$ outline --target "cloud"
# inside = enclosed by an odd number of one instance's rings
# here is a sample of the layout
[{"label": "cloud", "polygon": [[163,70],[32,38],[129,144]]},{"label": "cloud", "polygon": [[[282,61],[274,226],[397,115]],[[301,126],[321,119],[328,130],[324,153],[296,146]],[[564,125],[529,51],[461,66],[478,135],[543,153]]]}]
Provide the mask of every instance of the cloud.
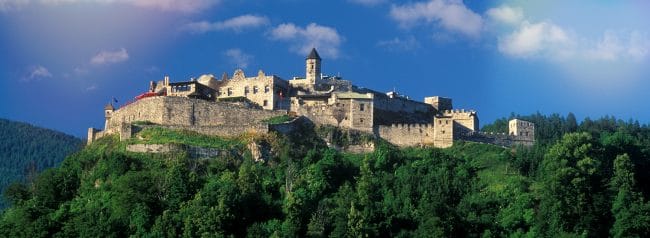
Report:
[{"label": "cloud", "polygon": [[498,22],[507,24],[516,25],[520,24],[524,18],[523,10],[520,8],[515,8],[504,5],[500,6],[501,7],[493,8],[489,9],[486,13],[489,18],[493,20]]},{"label": "cloud", "polygon": [[387,49],[391,51],[410,51],[418,49],[421,46],[419,42],[412,36],[410,36],[405,39],[403,38],[396,37],[390,40],[378,41],[377,46]]},{"label": "cloud", "polygon": [[230,61],[238,67],[243,69],[247,68],[250,62],[253,58],[254,57],[250,55],[243,52],[239,49],[238,48],[234,48],[232,49],[228,49],[228,50],[224,52],[224,55],[228,57]]},{"label": "cloud", "polygon": [[646,58],[650,51],[650,38],[645,34],[635,31],[632,32],[627,35],[623,33],[616,33],[612,31],[606,31],[603,36],[602,39],[597,42],[594,47],[586,52],[586,58],[594,60],[610,61],[625,60],[625,59],[638,61]]},{"label": "cloud", "polygon": [[29,4],[29,0],[0,0],[0,12],[6,12],[11,11],[18,10],[25,6]]},{"label": "cloud", "polygon": [[127,51],[123,48],[120,49],[115,51],[102,51],[97,54],[91,58],[90,63],[96,65],[108,64],[113,63],[117,63],[125,61],[129,59],[129,56]]},{"label": "cloud", "polygon": [[317,48],[321,55],[332,58],[338,58],[340,53],[339,48],[343,40],[335,28],[319,25],[315,23],[311,23],[304,28],[291,23],[284,23],[286,24],[281,24],[271,30],[270,34],[270,38],[274,40],[290,42],[292,44],[290,50],[297,53],[307,55],[312,48]]},{"label": "cloud", "polygon": [[396,21],[403,27],[408,28],[414,25],[419,24],[423,21],[428,24],[434,23],[447,30],[459,33],[472,37],[478,37],[482,31],[483,25],[483,19],[481,16],[465,6],[462,1],[444,0],[432,0],[427,2],[408,3],[400,6],[396,5],[391,6],[390,17]]},{"label": "cloud", "polygon": [[347,0],[350,2],[363,5],[366,6],[374,6],[382,4],[386,2],[386,0]]},{"label": "cloud", "polygon": [[503,5],[497,8],[490,9],[485,13],[492,19],[515,27],[508,33],[502,33],[498,37],[498,48],[501,53],[517,58],[543,58],[558,61],[566,62],[567,60],[587,62],[610,61],[639,61],[647,59],[650,54],[650,38],[648,34],[637,31],[618,31],[606,30],[601,38],[592,38],[578,35],[564,27],[555,24],[548,21],[530,22],[526,20],[522,10]]},{"label": "cloud", "polygon": [[186,30],[196,33],[203,33],[211,31],[231,30],[236,32],[240,32],[244,30],[249,28],[253,28],[263,26],[269,24],[268,18],[263,16],[257,16],[248,14],[229,19],[224,21],[211,23],[206,21],[194,22],[188,24],[183,27]]},{"label": "cloud", "polygon": [[29,82],[42,79],[45,78],[49,78],[53,77],[52,73],[46,68],[40,65],[35,65],[37,66],[33,66],[29,67],[28,71],[25,77],[21,78],[20,82],[21,81],[25,82]]},{"label": "cloud", "polygon": [[38,3],[44,5],[65,5],[81,3],[113,4],[128,5],[141,8],[149,9],[153,9],[172,12],[178,12],[191,13],[201,11],[207,9],[220,3],[220,0],[39,0],[0,0],[0,11],[7,11],[16,10],[33,3]]},{"label": "cloud", "polygon": [[563,55],[570,46],[573,45],[573,41],[566,32],[565,30],[558,26],[548,22],[532,23],[524,22],[517,30],[509,34],[504,37],[500,38],[498,47],[501,52],[507,55],[523,58],[540,55],[545,55],[553,57],[563,57]]}]

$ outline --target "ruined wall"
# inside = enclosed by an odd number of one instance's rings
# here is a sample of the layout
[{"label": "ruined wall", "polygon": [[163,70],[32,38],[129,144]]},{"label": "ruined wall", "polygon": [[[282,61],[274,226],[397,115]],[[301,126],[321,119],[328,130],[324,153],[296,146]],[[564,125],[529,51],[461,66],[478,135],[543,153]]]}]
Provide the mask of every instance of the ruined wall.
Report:
[{"label": "ruined wall", "polygon": [[376,132],[378,136],[395,145],[405,147],[409,146],[428,145],[435,145],[435,141],[434,139],[435,133],[433,124],[394,124],[389,126],[383,125],[377,126],[377,130]]},{"label": "ruined wall", "polygon": [[371,132],[373,127],[373,103],[372,99],[346,98],[336,98],[319,97],[315,98],[303,98],[305,99],[292,98],[291,111],[299,115],[307,117],[316,124],[337,126],[354,129],[362,131]]},{"label": "ruined wall", "polygon": [[[288,83],[275,75],[267,76],[261,71],[259,72],[257,77],[250,77],[246,78],[243,71],[236,71],[232,79],[217,81],[218,87],[217,89],[218,93],[217,98],[223,98],[244,97],[268,110],[279,109],[287,109],[288,105],[288,100],[286,97],[288,89]],[[280,92],[282,92],[282,97],[280,96]]]},{"label": "ruined wall", "polygon": [[535,135],[535,126],[534,124],[530,122],[517,119],[513,119],[509,121],[509,135],[518,137],[517,138],[517,140],[528,141],[534,141]]}]

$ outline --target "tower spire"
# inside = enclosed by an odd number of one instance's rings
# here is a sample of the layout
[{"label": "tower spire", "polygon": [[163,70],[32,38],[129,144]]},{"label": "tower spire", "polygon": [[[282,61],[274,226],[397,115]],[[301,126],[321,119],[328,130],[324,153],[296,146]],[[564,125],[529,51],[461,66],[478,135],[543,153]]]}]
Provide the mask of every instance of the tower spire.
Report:
[{"label": "tower spire", "polygon": [[318,53],[314,47],[311,51],[308,56],[307,54],[306,61],[306,78],[310,84],[314,85],[315,84],[321,79],[321,59]]}]

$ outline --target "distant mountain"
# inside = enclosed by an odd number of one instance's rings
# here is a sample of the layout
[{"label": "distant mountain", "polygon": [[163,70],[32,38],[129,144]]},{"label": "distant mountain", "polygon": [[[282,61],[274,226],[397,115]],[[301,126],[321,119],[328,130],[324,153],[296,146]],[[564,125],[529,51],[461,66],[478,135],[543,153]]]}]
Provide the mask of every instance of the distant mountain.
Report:
[{"label": "distant mountain", "polygon": [[[0,119],[0,190],[3,191],[10,184],[15,181],[27,181],[30,174],[34,175],[41,170],[58,165],[69,154],[80,149],[83,143],[81,139],[53,130],[38,127],[25,123]],[[0,199],[0,209],[4,208],[6,204],[4,200]]]}]

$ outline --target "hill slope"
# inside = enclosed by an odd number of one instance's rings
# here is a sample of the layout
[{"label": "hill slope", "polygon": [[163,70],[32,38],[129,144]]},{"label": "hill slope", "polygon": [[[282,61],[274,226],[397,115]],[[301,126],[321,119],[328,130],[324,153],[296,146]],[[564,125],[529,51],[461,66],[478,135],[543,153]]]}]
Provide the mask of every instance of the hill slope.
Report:
[{"label": "hill slope", "polygon": [[[63,133],[30,125],[30,124],[0,119],[0,191],[3,191],[11,183],[15,181],[23,181],[28,174],[58,165],[67,155],[81,148],[83,142],[79,139]],[[0,209],[4,208],[4,201],[0,201]]]},{"label": "hill slope", "polygon": [[[617,131],[603,131],[599,134],[570,133],[548,146],[509,149],[483,144],[459,142],[447,149],[423,148],[398,149],[380,142],[374,153],[359,155],[343,154],[326,147],[311,127],[292,135],[247,135],[237,138],[220,138],[158,128],[141,132],[128,141],[120,141],[114,136],[105,137],[69,157],[57,168],[46,170],[31,184],[12,187],[5,196],[15,204],[0,216],[0,237],[188,237],[211,236],[258,237],[581,237],[631,236],[647,237],[650,233],[650,205],[647,201],[648,177],[643,174],[648,165],[650,128],[622,123]],[[222,151],[213,159],[191,159],[187,153],[177,152],[169,154],[135,153],[125,150],[129,144],[164,143],[204,146]],[[248,148],[251,141],[271,149],[267,162],[255,162]]]}]

